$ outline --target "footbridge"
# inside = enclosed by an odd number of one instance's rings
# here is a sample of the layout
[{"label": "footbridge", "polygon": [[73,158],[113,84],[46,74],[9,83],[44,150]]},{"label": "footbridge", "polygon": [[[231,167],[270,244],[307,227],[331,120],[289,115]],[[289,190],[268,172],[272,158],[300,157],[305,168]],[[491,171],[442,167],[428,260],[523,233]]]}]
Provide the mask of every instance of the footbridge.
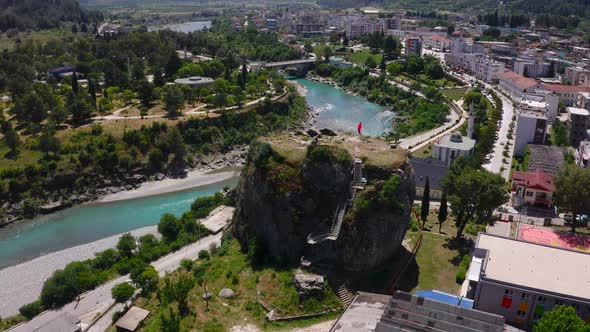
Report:
[{"label": "footbridge", "polygon": [[316,59],[298,59],[294,60],[275,62],[253,62],[248,65],[250,72],[256,72],[262,69],[278,70],[279,69],[293,68],[298,71],[302,71],[308,68],[315,63],[320,61]]}]

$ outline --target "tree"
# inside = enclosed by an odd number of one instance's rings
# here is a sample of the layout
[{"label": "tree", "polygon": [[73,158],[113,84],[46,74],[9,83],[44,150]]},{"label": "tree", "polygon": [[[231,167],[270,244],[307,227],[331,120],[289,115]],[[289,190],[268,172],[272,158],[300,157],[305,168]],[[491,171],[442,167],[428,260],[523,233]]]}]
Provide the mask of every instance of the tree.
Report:
[{"label": "tree", "polygon": [[377,63],[374,56],[373,55],[369,55],[366,59],[365,61],[365,65],[370,68],[373,69],[377,67]]},{"label": "tree", "polygon": [[77,75],[75,71],[72,73],[71,80],[71,85],[72,91],[76,94],[78,93],[79,89],[77,78]]},{"label": "tree", "polygon": [[447,35],[451,36],[455,31],[455,27],[454,24],[450,24],[447,28]]},{"label": "tree", "polygon": [[423,223],[423,227],[425,227],[429,213],[430,205],[430,189],[429,178],[427,175],[424,187],[423,195],[421,205],[421,219]]},{"label": "tree", "polygon": [[133,252],[136,248],[136,243],[135,238],[130,234],[132,233],[125,233],[120,237],[116,247],[119,251],[123,257],[129,257],[133,255]]},{"label": "tree", "polygon": [[21,144],[20,137],[17,131],[10,127],[10,129],[4,133],[4,137],[6,144],[8,147],[10,151],[6,155],[7,158],[13,158],[17,156],[18,154],[18,148]]},{"label": "tree", "polygon": [[139,80],[136,84],[136,90],[139,98],[142,104],[147,107],[154,99],[155,98],[154,93],[154,89],[153,85],[146,80]]},{"label": "tree", "polygon": [[242,65],[242,69],[240,78],[239,83],[241,89],[243,92],[246,88],[248,72],[247,67],[245,61],[243,61]]},{"label": "tree", "polygon": [[499,175],[483,170],[477,170],[461,165],[465,163],[461,157],[456,159],[443,181],[443,185],[449,194],[448,199],[454,210],[457,232],[455,240],[459,240],[467,224],[470,222],[480,225],[492,224],[494,222],[493,211],[502,204],[508,200],[504,179]]},{"label": "tree", "polygon": [[590,169],[583,168],[573,165],[565,165],[558,174],[555,179],[555,189],[553,194],[554,200],[554,204],[561,209],[572,213],[572,223],[571,221],[572,232],[576,232],[576,221],[578,216],[590,212]]},{"label": "tree", "polygon": [[393,60],[398,58],[399,56],[401,46],[398,40],[392,36],[387,36],[384,40],[383,45],[384,57],[386,57],[388,61],[389,60]]},{"label": "tree", "polygon": [[130,283],[126,282],[122,282],[114,286],[111,290],[111,294],[116,303],[120,303],[125,305],[125,308],[127,308],[127,301],[132,297],[135,292],[135,289]]},{"label": "tree", "polygon": [[16,98],[15,106],[9,111],[16,117],[18,122],[23,123],[41,123],[47,116],[47,106],[41,97],[37,94],[30,91],[20,98]]},{"label": "tree", "polygon": [[167,241],[174,241],[177,237],[180,231],[180,226],[178,221],[176,217],[169,213],[162,215],[162,216],[158,225],[158,232],[162,234],[163,238]]},{"label": "tree", "polygon": [[442,229],[442,225],[446,220],[448,215],[447,196],[446,191],[443,191],[443,192],[440,204],[438,216],[439,228],[439,232],[440,234]]},{"label": "tree", "polygon": [[153,71],[154,78],[153,82],[156,87],[160,87],[164,86],[165,82],[164,78],[163,78],[161,70],[159,66],[157,66]]},{"label": "tree", "polygon": [[168,79],[170,79],[174,77],[178,71],[182,66],[182,62],[178,56],[177,52],[176,51],[172,51],[168,59],[168,61],[164,67],[167,80]]},{"label": "tree", "polygon": [[383,72],[385,72],[386,68],[386,65],[385,56],[382,56],[381,59],[379,66],[379,69]]},{"label": "tree", "polygon": [[159,278],[158,272],[150,265],[145,268],[138,277],[136,282],[137,286],[141,288],[143,293],[149,293],[156,290],[158,284]]},{"label": "tree", "polygon": [[586,324],[576,313],[575,309],[571,306],[557,305],[550,311],[545,313],[532,330],[535,332],[590,332],[590,325]]},{"label": "tree", "polygon": [[349,39],[347,35],[345,34],[344,34],[342,43],[343,43],[344,46],[348,46],[349,44]]},{"label": "tree", "polygon": [[327,46],[325,46],[323,50],[324,62],[328,63],[330,58],[333,54],[331,47]]},{"label": "tree", "polygon": [[56,156],[60,149],[60,144],[59,140],[55,136],[53,130],[45,130],[39,138],[39,149],[45,153],[46,159],[52,151]]},{"label": "tree", "polygon": [[170,85],[165,87],[164,93],[164,97],[165,109],[167,113],[168,117],[175,117],[179,115],[179,111],[184,105],[184,96],[181,89],[178,85]]},{"label": "tree", "polygon": [[77,34],[78,32],[78,28],[76,24],[72,24],[71,29],[71,30],[73,34]]},{"label": "tree", "polygon": [[88,81],[88,93],[90,97],[93,101],[94,106],[96,107],[96,99],[97,101],[96,94],[96,90],[94,80],[90,79]]},{"label": "tree", "polygon": [[80,96],[75,96],[72,100],[70,107],[70,112],[72,115],[72,119],[73,123],[77,124],[81,124],[87,121],[91,115],[94,109],[90,104],[84,97]]}]

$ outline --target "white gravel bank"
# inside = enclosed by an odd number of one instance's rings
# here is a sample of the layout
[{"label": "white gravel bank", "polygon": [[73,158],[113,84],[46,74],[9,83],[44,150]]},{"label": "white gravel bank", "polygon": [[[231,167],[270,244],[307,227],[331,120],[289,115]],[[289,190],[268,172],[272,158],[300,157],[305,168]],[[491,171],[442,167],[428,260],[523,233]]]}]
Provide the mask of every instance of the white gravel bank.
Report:
[{"label": "white gravel bank", "polygon": [[[94,257],[94,253],[115,247],[118,240],[122,234],[118,234],[86,244],[51,253],[17,265],[8,267],[0,271],[0,317],[6,317],[14,315],[18,313],[18,309],[23,305],[36,300],[40,295],[44,281],[51,276],[54,271],[62,269],[69,263],[73,261],[85,260]],[[160,235],[157,232],[157,226],[150,226],[130,231],[136,237],[148,234]]]}]

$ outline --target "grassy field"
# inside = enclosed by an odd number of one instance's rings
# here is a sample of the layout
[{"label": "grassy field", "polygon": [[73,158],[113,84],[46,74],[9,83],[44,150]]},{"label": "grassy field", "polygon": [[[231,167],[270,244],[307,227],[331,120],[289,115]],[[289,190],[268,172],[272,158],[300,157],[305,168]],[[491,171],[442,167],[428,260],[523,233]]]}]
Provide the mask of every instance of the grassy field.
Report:
[{"label": "grassy field", "polygon": [[[342,305],[334,292],[327,285],[323,301],[308,300],[300,305],[297,291],[293,285],[293,269],[289,268],[253,267],[246,254],[242,253],[236,240],[230,240],[209,259],[201,259],[194,262],[193,272],[181,268],[166,277],[175,280],[183,276],[194,276],[203,283],[198,282],[189,293],[188,301],[190,313],[181,319],[181,329],[188,331],[228,331],[232,326],[254,324],[266,330],[275,330],[288,327],[303,326],[334,318],[333,314],[314,319],[283,323],[269,323],[264,318],[266,313],[256,300],[258,293],[261,300],[281,315],[291,315],[317,312],[327,309],[338,308]],[[148,298],[141,298],[134,304],[148,310],[152,313],[138,331],[162,331],[160,314],[162,307],[157,295],[153,294]],[[236,292],[234,299],[224,299],[217,296],[220,290],[228,287]],[[207,306],[202,296],[206,291],[214,295]],[[168,308],[174,308],[177,303],[171,303]],[[160,282],[160,288],[164,285],[163,278]],[[115,331],[113,327],[110,331]]]},{"label": "grassy field", "polygon": [[71,31],[64,29],[53,29],[51,30],[46,30],[27,32],[20,32],[13,36],[9,37],[7,33],[0,34],[0,50],[8,49],[12,49],[15,45],[17,40],[24,42],[28,40],[31,40],[36,42],[45,43],[50,40],[55,39],[60,39],[64,37],[72,36]]},{"label": "grassy field", "polygon": [[0,171],[4,169],[22,166],[25,165],[35,164],[42,156],[42,152],[27,149],[22,145],[26,145],[26,141],[21,138],[21,147],[18,148],[19,153],[15,159],[9,159],[5,157],[9,150],[4,140],[0,140]]},{"label": "grassy field", "polygon": [[461,99],[466,92],[468,90],[465,88],[459,88],[455,89],[445,89],[441,90],[442,94],[453,100],[457,101]]},{"label": "grassy field", "polygon": [[368,57],[371,56],[374,58],[376,63],[379,64],[383,55],[379,53],[380,54],[373,54],[369,51],[367,50],[363,50],[365,51],[361,51],[355,52],[349,55],[348,60],[354,63],[363,65],[365,64]]},{"label": "grassy field", "polygon": [[412,155],[413,157],[424,158],[428,157],[432,155],[432,149],[433,145],[432,143],[423,147],[412,153]]}]

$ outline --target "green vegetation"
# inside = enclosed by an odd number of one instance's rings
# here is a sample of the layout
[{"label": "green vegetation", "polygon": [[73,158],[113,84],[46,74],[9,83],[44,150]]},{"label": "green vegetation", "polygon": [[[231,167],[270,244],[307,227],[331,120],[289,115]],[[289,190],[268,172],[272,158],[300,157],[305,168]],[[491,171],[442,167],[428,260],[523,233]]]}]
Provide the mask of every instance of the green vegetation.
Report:
[{"label": "green vegetation", "polygon": [[345,220],[351,222],[356,221],[360,222],[376,211],[383,210],[393,211],[395,213],[403,211],[404,205],[397,199],[400,195],[398,192],[401,181],[397,175],[391,175],[387,180],[383,181],[384,180],[375,181],[365,187],[365,189],[357,193],[353,206],[345,216]]},{"label": "green vegetation", "polygon": [[586,332],[590,331],[590,326],[580,318],[573,306],[557,305],[551,311],[544,313],[542,317],[534,327],[533,332],[558,332],[563,331],[582,332]]},{"label": "green vegetation", "polygon": [[348,60],[354,63],[361,65],[366,65],[369,58],[372,58],[372,60],[375,65],[371,68],[375,68],[377,63],[380,63],[383,56],[384,55],[380,53],[374,54],[367,50],[362,50],[364,51],[357,51],[353,53],[352,52],[348,58]]},{"label": "green vegetation", "polygon": [[466,255],[462,257],[459,267],[456,274],[456,278],[455,279],[457,284],[461,284],[465,281],[465,276],[468,270],[470,262],[470,255]]},{"label": "green vegetation", "polygon": [[467,90],[466,88],[460,88],[452,89],[448,88],[441,90],[441,91],[443,95],[453,100],[457,101],[461,99],[463,97]]},{"label": "green vegetation", "polygon": [[128,282],[124,282],[118,284],[113,287],[111,291],[112,297],[115,301],[117,303],[121,303],[126,305],[127,301],[132,297],[135,292],[135,288],[129,283]]},{"label": "green vegetation", "polygon": [[551,128],[550,137],[551,144],[562,147],[569,146],[569,142],[568,137],[567,130],[563,123],[558,119],[556,119]]},{"label": "green vegetation", "polygon": [[[310,321],[305,319],[296,323],[267,323],[264,317],[266,313],[257,300],[257,296],[266,305],[273,308],[278,315],[284,316],[305,314],[340,308],[341,304],[334,292],[326,285],[322,300],[311,299],[300,303],[298,294],[293,284],[293,269],[268,266],[253,268],[248,253],[243,253],[237,240],[227,238],[220,248],[213,248],[211,255],[193,262],[191,272],[181,268],[160,280],[157,292],[139,298],[134,304],[147,309],[154,313],[147,318],[141,331],[159,331],[172,320],[177,320],[181,330],[226,331],[236,325],[243,325],[245,320],[255,324],[271,328],[305,324]],[[217,294],[224,288],[231,288],[238,296],[228,299],[219,298]],[[204,301],[201,296],[206,290],[214,296],[208,301]]]},{"label": "green vegetation", "polygon": [[23,30],[31,28],[45,29],[58,27],[60,23],[67,22],[82,22],[81,31],[88,32],[88,24],[95,24],[102,21],[103,17],[102,13],[93,11],[88,12],[81,9],[78,0],[60,0],[49,3],[42,0],[23,0],[21,1],[4,1],[0,3],[0,8],[3,12],[0,16],[0,30],[15,29]]},{"label": "green vegetation", "polygon": [[570,223],[572,232],[576,232],[577,217],[590,210],[590,169],[577,167],[579,166],[566,164],[560,171],[555,178],[555,189],[553,194],[554,200],[554,204],[564,211],[572,213],[572,222]]}]

